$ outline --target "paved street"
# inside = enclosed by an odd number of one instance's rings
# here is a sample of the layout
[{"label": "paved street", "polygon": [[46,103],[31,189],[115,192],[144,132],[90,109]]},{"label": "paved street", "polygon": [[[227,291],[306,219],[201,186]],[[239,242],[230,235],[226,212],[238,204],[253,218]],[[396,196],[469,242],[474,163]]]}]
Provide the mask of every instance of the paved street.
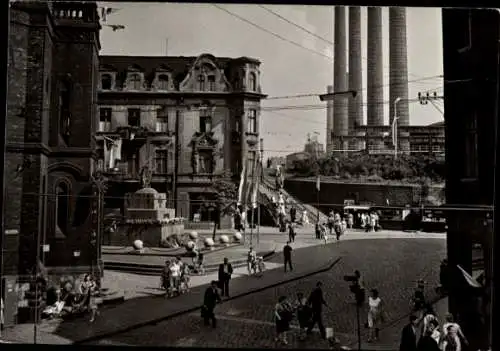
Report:
[{"label": "paved street", "polygon": [[[349,240],[324,246],[319,246],[298,250],[294,258],[297,265],[313,265],[318,258],[320,250],[322,255],[339,256],[344,257],[331,271],[274,288],[226,302],[218,307],[217,314],[221,317],[217,331],[206,329],[202,326],[197,312],[171,319],[153,326],[144,327],[100,341],[101,345],[115,343],[145,346],[242,347],[275,347],[272,309],[279,296],[284,295],[292,296],[299,290],[308,293],[319,279],[323,282],[327,301],[330,307],[325,313],[324,317],[326,326],[333,326],[343,344],[355,344],[355,308],[350,302],[351,298],[347,283],[343,281],[342,276],[358,268],[363,274],[367,288],[378,288],[387,307],[388,323],[404,317],[409,308],[409,301],[416,279],[423,278],[429,283],[429,296],[432,295],[432,289],[437,283],[440,259],[445,255],[445,241],[441,239],[401,239],[381,240]],[[306,344],[302,345],[291,335],[291,347],[320,348],[327,346],[315,335]],[[381,333],[387,339],[379,341],[384,348],[397,345],[398,340],[394,340],[399,333]],[[281,262],[282,258],[279,254],[272,261]],[[362,312],[364,322],[366,311]]]}]

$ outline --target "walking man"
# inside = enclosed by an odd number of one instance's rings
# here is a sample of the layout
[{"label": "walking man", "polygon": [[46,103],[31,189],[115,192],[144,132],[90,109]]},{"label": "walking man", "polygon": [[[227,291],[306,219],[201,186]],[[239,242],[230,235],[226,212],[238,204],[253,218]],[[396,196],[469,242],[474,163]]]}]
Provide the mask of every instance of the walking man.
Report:
[{"label": "walking man", "polygon": [[413,313],[410,317],[409,322],[403,329],[401,339],[399,351],[417,351],[417,328],[418,318]]},{"label": "walking man", "polygon": [[284,269],[286,273],[287,271],[287,265],[290,269],[290,271],[293,271],[292,260],[292,248],[290,245],[290,241],[288,241],[283,250],[284,260]]},{"label": "walking man", "polygon": [[233,271],[232,265],[229,263],[228,258],[224,258],[223,263],[219,265],[218,277],[221,290],[222,294],[222,296],[229,297],[229,282],[231,278]]},{"label": "walking man", "polygon": [[309,297],[308,302],[311,306],[312,310],[312,319],[308,329],[307,328],[307,333],[309,336],[312,332],[313,327],[317,324],[321,335],[323,339],[326,339],[326,331],[322,319],[322,309],[323,305],[327,306],[326,302],[323,297],[322,284],[321,282],[318,282],[315,289],[311,293]]},{"label": "walking man", "polygon": [[294,224],[292,221],[289,225],[289,240],[290,242],[294,242],[295,236],[296,235],[295,231]]},{"label": "walking man", "polygon": [[217,303],[222,301],[217,288],[217,281],[212,281],[210,286],[206,289],[204,297],[204,304],[202,307],[202,316],[204,320],[204,325],[206,326],[210,325],[210,320],[212,323],[212,327],[216,329],[216,320],[214,312],[215,307]]},{"label": "walking man", "polygon": [[290,219],[292,223],[294,223],[296,219],[297,211],[295,207],[296,206],[292,206],[290,210]]}]

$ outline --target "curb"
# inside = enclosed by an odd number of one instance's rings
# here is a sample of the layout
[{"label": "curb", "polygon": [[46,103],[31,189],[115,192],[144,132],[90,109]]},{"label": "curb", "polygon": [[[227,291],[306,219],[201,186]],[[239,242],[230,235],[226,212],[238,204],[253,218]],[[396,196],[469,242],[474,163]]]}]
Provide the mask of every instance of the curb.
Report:
[{"label": "curb", "polygon": [[[104,268],[110,271],[121,272],[135,274],[147,275],[152,276],[160,274],[163,266],[159,265],[132,263],[113,262],[111,261],[104,261]],[[233,265],[233,268],[239,268],[245,266],[247,262],[246,258],[241,259],[237,259],[229,262]],[[213,272],[218,269],[219,263],[212,263],[204,266],[205,272]],[[264,260],[268,259],[276,254],[276,248],[261,255],[264,259]]]},{"label": "curb", "polygon": [[[198,306],[189,308],[182,311],[176,312],[166,316],[145,322],[143,322],[124,328],[115,331],[93,336],[82,340],[74,341],[73,344],[76,345],[89,343],[114,336],[115,335],[125,333],[129,331],[151,325],[155,325],[167,320],[183,315],[195,312],[203,306],[199,305]],[[247,296],[251,294],[256,293],[295,281],[331,270],[343,257],[339,257],[321,268],[284,280],[261,287],[248,290],[248,291],[232,296],[224,300],[224,302]]]}]

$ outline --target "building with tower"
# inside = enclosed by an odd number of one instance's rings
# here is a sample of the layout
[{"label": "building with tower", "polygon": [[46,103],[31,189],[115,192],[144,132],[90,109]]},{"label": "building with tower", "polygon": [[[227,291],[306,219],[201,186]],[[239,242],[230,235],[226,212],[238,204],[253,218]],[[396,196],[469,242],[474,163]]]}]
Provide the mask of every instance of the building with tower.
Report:
[{"label": "building with tower", "polygon": [[9,48],[7,121],[5,166],[6,200],[4,207],[5,229],[2,239],[2,291],[4,295],[6,324],[13,323],[26,304],[22,296],[21,284],[41,266],[45,266],[49,275],[76,275],[91,272],[99,276],[99,234],[100,220],[96,194],[99,182],[95,182],[95,141],[93,136],[98,122],[96,114],[98,69],[100,44],[99,39],[100,28],[96,2],[12,2],[10,12],[10,37]]},{"label": "building with tower", "polygon": [[246,161],[251,163],[259,157],[259,133],[261,100],[266,97],[261,90],[260,61],[246,57],[235,58],[215,57],[210,54],[202,54],[197,57],[152,56],[101,56],[98,83],[99,128],[96,137],[98,148],[98,167],[108,179],[108,196],[107,207],[117,209],[123,214],[125,196],[140,189],[140,175],[147,169],[152,172],[151,187],[161,193],[166,193],[169,206],[176,209],[176,215],[191,221],[196,217],[209,226],[215,214],[203,206],[203,200],[215,196],[210,186],[214,178],[224,173],[238,177]]}]

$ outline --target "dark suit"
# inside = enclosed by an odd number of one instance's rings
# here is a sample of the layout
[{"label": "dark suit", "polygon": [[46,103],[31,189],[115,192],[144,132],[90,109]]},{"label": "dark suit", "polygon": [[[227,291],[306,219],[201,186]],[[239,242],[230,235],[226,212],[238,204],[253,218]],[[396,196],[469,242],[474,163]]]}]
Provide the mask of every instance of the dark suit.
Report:
[{"label": "dark suit", "polygon": [[310,296],[307,302],[311,305],[312,311],[312,320],[307,332],[309,334],[311,333],[314,326],[317,322],[322,338],[326,338],[326,333],[325,328],[322,321],[322,306],[325,305],[326,307],[326,303],[323,297],[323,293],[321,288],[317,287],[312,291]]},{"label": "dark suit", "polygon": [[422,351],[440,351],[440,349],[437,343],[431,336],[427,335],[421,337],[417,345],[417,350]]},{"label": "dark suit", "polygon": [[411,324],[407,324],[403,329],[401,339],[399,351],[416,351],[417,349],[417,341],[416,328]]},{"label": "dark suit", "polygon": [[217,303],[221,301],[221,298],[217,290],[209,286],[205,292],[204,299],[204,304],[202,308],[202,316],[204,320],[204,325],[209,325],[211,319],[213,328],[217,327],[216,326],[216,320],[214,312],[215,307]]},{"label": "dark suit", "polygon": [[222,290],[222,295],[225,296],[229,297],[229,282],[231,278],[233,271],[232,265],[229,262],[227,265],[227,272],[228,273],[224,272],[224,264],[219,264],[218,278],[221,290]]}]

